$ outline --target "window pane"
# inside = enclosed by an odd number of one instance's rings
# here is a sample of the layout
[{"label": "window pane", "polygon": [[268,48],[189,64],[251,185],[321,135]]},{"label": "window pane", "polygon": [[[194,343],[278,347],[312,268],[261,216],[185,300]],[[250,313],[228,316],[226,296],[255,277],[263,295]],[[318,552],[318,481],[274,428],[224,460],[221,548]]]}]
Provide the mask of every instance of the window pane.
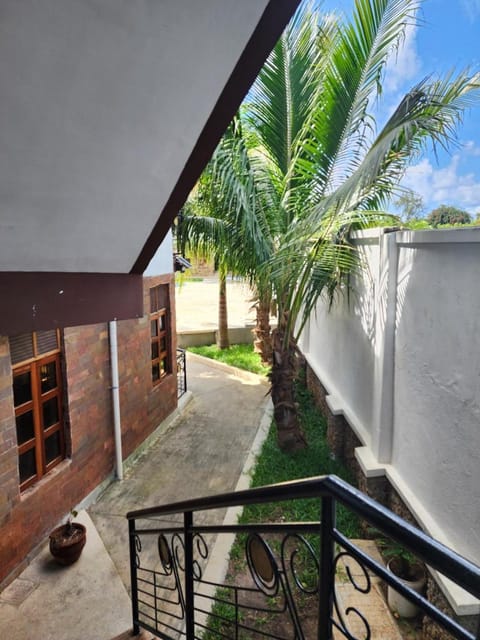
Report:
[{"label": "window pane", "polygon": [[168,307],[168,285],[159,285],[157,288],[157,310],[163,309]]},{"label": "window pane", "polygon": [[156,288],[151,288],[150,291],[150,312],[152,313],[156,311],[157,309],[157,303]]},{"label": "window pane", "polygon": [[167,360],[168,359],[164,358],[160,361],[161,375],[162,376],[166,375],[167,372],[168,374],[167,364]]},{"label": "window pane", "polygon": [[43,415],[43,426],[45,430],[59,421],[59,415],[58,408],[57,397],[55,397],[43,403],[42,407]]},{"label": "window pane", "polygon": [[47,331],[40,331],[36,332],[37,355],[39,355],[58,349],[57,330],[49,330]]},{"label": "window pane", "polygon": [[160,285],[150,289],[150,312],[152,313],[161,309],[168,307],[168,295],[169,289],[168,285]]},{"label": "window pane", "polygon": [[20,483],[22,483],[33,476],[37,474],[36,464],[35,457],[35,449],[32,449],[24,453],[19,456],[19,463]]},{"label": "window pane", "polygon": [[34,437],[34,427],[33,412],[29,411],[25,413],[16,417],[16,426],[17,438],[18,446],[26,442]]},{"label": "window pane", "polygon": [[166,337],[164,337],[160,339],[160,351],[165,352],[167,349],[167,342]]},{"label": "window pane", "polygon": [[157,322],[156,320],[152,320],[151,323],[151,336],[154,337],[158,336],[158,327]]},{"label": "window pane", "polygon": [[152,360],[157,359],[159,356],[159,347],[158,342],[152,342],[151,346],[151,350],[152,356],[151,355]]},{"label": "window pane", "polygon": [[45,448],[46,464],[48,464],[61,455],[61,447],[60,434],[57,430],[52,436],[48,437],[45,441]]},{"label": "window pane", "polygon": [[33,358],[33,347],[32,334],[28,333],[9,338],[11,361],[13,365],[23,361]]},{"label": "window pane", "polygon": [[56,362],[54,361],[47,364],[42,365],[40,369],[41,393],[44,394],[49,391],[57,387],[56,366]]},{"label": "window pane", "polygon": [[23,404],[32,400],[31,383],[31,374],[29,370],[27,372],[20,374],[14,376],[13,384],[14,400],[14,406],[17,407]]},{"label": "window pane", "polygon": [[165,331],[166,329],[166,316],[164,315],[162,315],[159,317],[159,321],[160,331]]},{"label": "window pane", "polygon": [[160,368],[158,363],[156,363],[152,365],[152,378],[153,382],[157,382],[160,378]]}]

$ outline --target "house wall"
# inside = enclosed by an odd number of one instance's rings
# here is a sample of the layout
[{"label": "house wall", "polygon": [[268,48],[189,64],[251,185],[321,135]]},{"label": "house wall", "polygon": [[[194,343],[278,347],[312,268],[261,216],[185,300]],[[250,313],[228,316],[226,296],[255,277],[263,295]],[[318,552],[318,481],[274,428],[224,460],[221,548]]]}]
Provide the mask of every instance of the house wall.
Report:
[{"label": "house wall", "polygon": [[[301,340],[301,347],[312,370],[326,390],[328,407],[333,413],[346,418],[346,424],[361,441],[354,454],[365,478],[371,482],[386,479],[420,526],[434,537],[474,561],[480,557],[480,465],[477,460],[480,449],[480,357],[478,351],[478,337],[480,333],[480,300],[478,285],[480,258],[480,228],[442,231],[396,232],[365,232],[356,238],[368,265],[361,279],[354,282],[353,303],[349,307],[343,299],[328,312],[324,301],[320,302]],[[443,584],[447,598],[455,611],[467,615],[480,611],[477,603]],[[375,244],[365,252],[362,245],[367,240]]]},{"label": "house wall", "polygon": [[[64,329],[65,408],[68,457],[34,485],[20,494],[19,487],[16,434],[14,417],[11,368],[8,337],[0,336],[0,530],[0,584],[9,582],[25,566],[38,544],[45,541],[50,530],[75,506],[105,481],[112,478],[115,456],[114,448],[108,327],[106,323]],[[119,365],[123,455],[125,459],[176,407],[176,369],[153,389],[151,376],[150,327],[148,316],[137,319],[118,322]],[[170,284],[171,325],[175,328],[174,283],[172,274],[144,279],[145,310],[149,311],[149,288],[161,284]],[[172,361],[175,366],[175,338],[170,345]]]},{"label": "house wall", "polygon": [[480,354],[478,350],[480,331],[480,303],[479,286],[480,264],[480,233],[480,229],[471,243],[449,243],[435,244],[412,241],[399,236],[399,281],[401,288],[397,297],[393,442],[391,463],[401,479],[423,505],[428,505],[428,511],[460,553],[478,561],[480,553]]},{"label": "house wall", "polygon": [[308,360],[330,395],[337,397],[341,394],[343,403],[342,408],[361,435],[363,441],[367,443],[371,442],[372,414],[372,404],[370,399],[373,393],[374,381],[375,289],[379,256],[378,237],[367,237],[355,239],[355,243],[358,248],[361,260],[365,265],[364,278],[354,278],[351,291],[343,290],[336,294],[332,314],[329,310],[329,302],[325,299],[318,305],[303,333],[301,340],[301,347],[308,355]]},{"label": "house wall", "polygon": [[137,321],[129,320],[119,322],[117,330],[118,336],[119,378],[121,392],[120,399],[120,406],[122,425],[122,445],[124,458],[130,455],[143,441],[177,406],[176,353],[175,314],[175,285],[173,275],[144,278],[144,309],[150,309],[149,289],[160,284],[170,284],[171,336],[172,341],[170,346],[172,355],[173,375],[169,375],[158,386],[152,387],[150,332],[150,322],[147,314]]}]

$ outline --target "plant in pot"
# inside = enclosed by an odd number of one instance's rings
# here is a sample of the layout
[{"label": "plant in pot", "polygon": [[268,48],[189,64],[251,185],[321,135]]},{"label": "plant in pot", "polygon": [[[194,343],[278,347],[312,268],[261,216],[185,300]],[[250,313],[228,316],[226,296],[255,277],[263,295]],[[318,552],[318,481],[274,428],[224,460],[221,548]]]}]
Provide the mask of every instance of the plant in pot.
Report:
[{"label": "plant in pot", "polygon": [[[405,550],[401,547],[387,542],[382,548],[382,553],[387,563],[387,569],[403,582],[407,586],[419,594],[423,591],[426,581],[426,570],[424,565],[411,553]],[[391,586],[387,584],[387,601],[389,608],[403,618],[412,618],[418,615],[420,609]]]},{"label": "plant in pot", "polygon": [[80,523],[71,521],[78,513],[72,509],[66,523],[59,526],[50,533],[49,540],[49,544],[50,552],[58,563],[62,565],[70,565],[77,561],[80,556],[86,541],[86,527]]}]

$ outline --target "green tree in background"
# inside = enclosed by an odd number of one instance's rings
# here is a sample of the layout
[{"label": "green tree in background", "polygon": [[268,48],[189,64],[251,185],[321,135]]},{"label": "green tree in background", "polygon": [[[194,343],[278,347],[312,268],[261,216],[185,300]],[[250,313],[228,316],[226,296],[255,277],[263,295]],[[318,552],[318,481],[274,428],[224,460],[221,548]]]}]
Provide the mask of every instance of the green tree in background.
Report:
[{"label": "green tree in background", "polygon": [[426,219],[429,224],[434,227],[446,224],[466,224],[471,222],[472,218],[468,212],[452,206],[443,204],[431,211]]},{"label": "green tree in background", "polygon": [[421,218],[425,208],[422,196],[410,189],[407,189],[401,193],[394,202],[395,206],[400,209],[400,217],[403,222],[410,222]]}]

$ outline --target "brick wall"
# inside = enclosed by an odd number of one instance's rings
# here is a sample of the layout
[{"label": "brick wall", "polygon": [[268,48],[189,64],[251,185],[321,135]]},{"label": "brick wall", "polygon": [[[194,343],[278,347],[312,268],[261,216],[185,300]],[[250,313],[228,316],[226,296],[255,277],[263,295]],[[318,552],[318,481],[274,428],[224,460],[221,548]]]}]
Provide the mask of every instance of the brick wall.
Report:
[{"label": "brick wall", "polygon": [[148,312],[150,306],[149,289],[162,284],[170,284],[170,291],[171,351],[173,374],[167,375],[155,388],[152,383],[150,335],[150,323],[148,315],[139,320],[126,320],[118,323],[119,369],[121,418],[123,427],[122,444],[124,457],[130,455],[138,446],[177,406],[176,349],[174,282],[173,275],[150,277],[144,279],[144,309]]},{"label": "brick wall", "polygon": [[[11,370],[8,338],[0,336],[0,529],[0,584],[6,584],[23,569],[28,560],[28,554],[47,538],[50,530],[76,505],[112,473],[115,459],[114,448],[108,328],[107,323],[64,329],[65,408],[68,457],[37,483],[20,495],[19,486]],[[127,457],[176,407],[176,370],[153,389],[151,377],[150,342],[150,323],[147,316],[139,319],[118,322],[120,397],[122,424],[123,458]],[[154,278],[145,278],[144,291],[148,302],[148,287],[170,283],[171,313],[172,328],[175,328],[173,275]],[[175,365],[175,339],[174,334],[171,345],[173,361]]]}]

